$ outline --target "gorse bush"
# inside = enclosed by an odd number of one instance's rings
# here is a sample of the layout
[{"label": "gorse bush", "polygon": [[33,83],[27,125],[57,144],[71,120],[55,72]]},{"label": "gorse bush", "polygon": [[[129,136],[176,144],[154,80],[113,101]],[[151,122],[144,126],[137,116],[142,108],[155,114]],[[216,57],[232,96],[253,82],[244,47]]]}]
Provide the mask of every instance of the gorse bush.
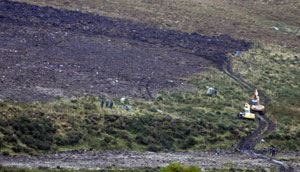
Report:
[{"label": "gorse bush", "polygon": [[[57,127],[53,125],[53,122],[46,118],[42,116],[24,115],[23,114],[17,116],[10,121],[10,125],[13,129],[14,134],[15,134],[19,137],[21,141],[29,147],[34,149],[45,150],[50,150],[51,146],[54,142],[53,136],[56,133]],[[16,152],[20,152],[21,149],[20,149],[15,148]],[[11,142],[11,141],[14,136],[11,136],[9,141],[7,142]]]}]

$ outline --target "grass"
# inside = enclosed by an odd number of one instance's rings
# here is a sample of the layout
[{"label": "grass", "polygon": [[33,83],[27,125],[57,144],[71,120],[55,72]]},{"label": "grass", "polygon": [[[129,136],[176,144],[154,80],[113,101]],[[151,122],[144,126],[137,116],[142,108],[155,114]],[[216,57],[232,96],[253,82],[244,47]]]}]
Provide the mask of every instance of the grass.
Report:
[{"label": "grass", "polygon": [[[196,92],[178,92],[162,91],[156,96],[155,101],[131,100],[127,103],[135,108],[131,111],[122,110],[119,100],[115,99],[117,107],[112,110],[100,108],[100,99],[96,97],[85,97],[72,100],[58,100],[50,103],[18,104],[6,102],[2,102],[2,108],[0,142],[2,146],[1,150],[13,152],[15,143],[32,151],[38,150],[22,142],[12,124],[2,121],[8,121],[13,118],[21,118],[22,116],[35,117],[37,121],[45,121],[50,120],[53,125],[50,129],[55,128],[55,133],[47,132],[50,137],[58,137],[57,140],[48,141],[54,144],[49,150],[59,150],[72,149],[84,145],[79,148],[114,149],[163,150],[167,149],[184,150],[214,149],[220,147],[229,149],[231,145],[255,128],[257,124],[250,121],[235,120],[235,115],[242,109],[244,102],[251,98],[253,93],[242,88],[234,81],[224,74],[214,69],[209,70],[189,78],[183,78],[197,88]],[[277,0],[263,1],[259,0],[253,1],[225,1],[221,0],[209,1],[185,0],[151,1],[145,0],[117,0],[113,1],[99,0],[81,0],[73,1],[63,0],[41,1],[29,0],[17,0],[31,4],[88,12],[118,18],[123,18],[138,22],[142,21],[151,27],[184,31],[189,33],[196,32],[205,35],[215,35],[226,34],[235,38],[248,40],[254,43],[253,48],[246,52],[242,52],[242,56],[228,55],[232,62],[233,70],[246,80],[264,91],[271,101],[267,108],[269,117],[276,122],[277,128],[275,132],[265,138],[266,142],[257,147],[265,148],[272,144],[282,149],[299,150],[298,142],[300,113],[299,105],[300,101],[299,83],[300,79],[299,67],[300,63],[299,36],[300,25],[299,20],[300,13],[298,0],[275,1]],[[205,97],[206,86],[216,86],[219,93],[216,97]],[[175,143],[171,147],[165,140],[171,134]],[[178,129],[182,133],[177,136],[173,135]],[[163,131],[160,138],[156,135],[158,131]],[[142,129],[151,133],[143,133],[138,137]],[[147,147],[152,141],[155,146],[151,148]],[[102,142],[109,142],[108,147],[103,146]],[[173,128],[175,122],[181,127]],[[181,138],[186,132],[190,133],[186,137]],[[99,144],[93,144],[95,140],[99,140]],[[273,26],[280,28],[276,31]],[[43,117],[39,112],[45,113]],[[198,144],[189,145],[194,142]],[[111,119],[117,117],[117,120]]]},{"label": "grass", "polygon": [[[264,91],[271,101],[267,106],[267,115],[277,124],[277,129],[271,135],[266,137],[266,141],[268,142],[268,146],[273,144],[283,151],[283,149],[290,150],[299,150],[300,148],[296,140],[298,139],[297,134],[300,130],[300,109],[298,108],[300,104],[300,95],[299,88],[300,82],[299,63],[300,51],[297,50],[270,44],[256,44],[254,48],[244,53],[240,56],[232,56],[233,60],[233,65],[234,71],[238,73],[249,82],[257,85],[258,89],[264,90]],[[262,143],[260,147],[262,148]],[[276,135],[276,137],[272,136]]]},{"label": "grass", "polygon": [[115,106],[113,109],[105,108],[101,108],[101,98],[90,97],[86,97],[69,100],[61,99],[54,102],[27,104],[19,104],[7,102],[1,102],[1,113],[4,114],[1,118],[2,123],[0,124],[2,145],[0,149],[11,154],[28,153],[26,154],[77,149],[114,150],[138,150],[142,151],[181,150],[214,150],[218,147],[225,149],[231,149],[231,145],[239,141],[240,137],[254,130],[255,122],[235,120],[235,111],[231,104],[219,104],[217,109],[213,103],[221,99],[222,92],[219,97],[209,97],[204,94],[206,87],[203,93],[199,92],[195,94],[189,93],[170,93],[166,91],[162,92],[153,102],[147,102],[140,100],[129,100],[128,104],[134,106],[133,110],[129,111],[122,109],[122,104],[115,99]]},{"label": "grass", "polygon": [[[153,101],[127,99],[126,105],[134,106],[132,110],[125,110],[119,99],[114,99],[114,105],[113,109],[105,108],[101,108],[101,100],[107,98],[103,97],[87,97],[67,99],[59,98],[55,101],[51,102],[38,102],[29,104],[15,103],[4,101],[0,102],[2,116],[0,126],[2,145],[0,150],[12,154],[27,154],[78,149],[115,150],[163,151],[164,150],[174,151],[191,150],[214,150],[219,147],[223,149],[232,149],[232,145],[238,142],[244,136],[255,130],[257,123],[252,121],[245,121],[236,119],[237,114],[250,93],[240,87],[231,78],[216,70],[212,69],[188,79],[186,81],[198,88],[195,92],[170,92],[166,90],[159,93]],[[206,86],[217,86],[218,95],[210,97],[205,94],[207,90]]]}]

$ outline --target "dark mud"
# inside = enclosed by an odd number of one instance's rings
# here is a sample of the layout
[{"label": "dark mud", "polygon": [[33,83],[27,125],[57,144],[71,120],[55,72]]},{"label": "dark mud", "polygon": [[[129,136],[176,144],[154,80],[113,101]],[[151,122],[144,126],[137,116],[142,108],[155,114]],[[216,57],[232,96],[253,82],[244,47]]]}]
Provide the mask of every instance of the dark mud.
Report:
[{"label": "dark mud", "polygon": [[248,49],[251,45],[247,42],[233,39],[227,35],[213,36],[204,36],[197,33],[190,34],[183,32],[153,28],[145,24],[119,19],[72,11],[56,9],[49,7],[40,7],[22,3],[0,0],[0,98],[18,101],[28,101],[49,100],[57,96],[81,96],[85,94],[99,95],[106,94],[113,96],[129,96],[143,98],[151,98],[160,90],[164,88],[177,88],[186,85],[179,79],[202,71],[204,67],[212,66],[221,69],[227,59],[225,54]]}]

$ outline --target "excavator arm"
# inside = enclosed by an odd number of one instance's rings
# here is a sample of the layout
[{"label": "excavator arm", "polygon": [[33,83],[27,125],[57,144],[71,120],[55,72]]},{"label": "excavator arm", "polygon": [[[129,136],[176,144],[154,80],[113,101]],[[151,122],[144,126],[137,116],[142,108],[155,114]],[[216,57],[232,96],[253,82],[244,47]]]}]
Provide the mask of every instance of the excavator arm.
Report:
[{"label": "excavator arm", "polygon": [[260,105],[260,99],[258,94],[258,90],[256,89],[255,88],[254,99],[255,100],[257,100],[257,105]]}]

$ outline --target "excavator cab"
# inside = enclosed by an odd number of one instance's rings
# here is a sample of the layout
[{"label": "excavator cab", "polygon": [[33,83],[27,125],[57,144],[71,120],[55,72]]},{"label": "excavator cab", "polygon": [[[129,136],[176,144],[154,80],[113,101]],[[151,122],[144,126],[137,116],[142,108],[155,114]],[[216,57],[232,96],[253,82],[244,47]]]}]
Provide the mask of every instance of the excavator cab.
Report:
[{"label": "excavator cab", "polygon": [[258,94],[258,90],[256,89],[255,88],[254,96],[252,100],[248,103],[246,103],[244,107],[244,111],[239,113],[238,116],[239,118],[244,119],[250,119],[255,120],[255,114],[253,113],[257,112],[261,115],[265,115],[264,114],[265,107],[264,106],[260,104],[260,99]]},{"label": "excavator cab", "polygon": [[257,100],[252,100],[248,103],[251,105],[257,105]]}]

